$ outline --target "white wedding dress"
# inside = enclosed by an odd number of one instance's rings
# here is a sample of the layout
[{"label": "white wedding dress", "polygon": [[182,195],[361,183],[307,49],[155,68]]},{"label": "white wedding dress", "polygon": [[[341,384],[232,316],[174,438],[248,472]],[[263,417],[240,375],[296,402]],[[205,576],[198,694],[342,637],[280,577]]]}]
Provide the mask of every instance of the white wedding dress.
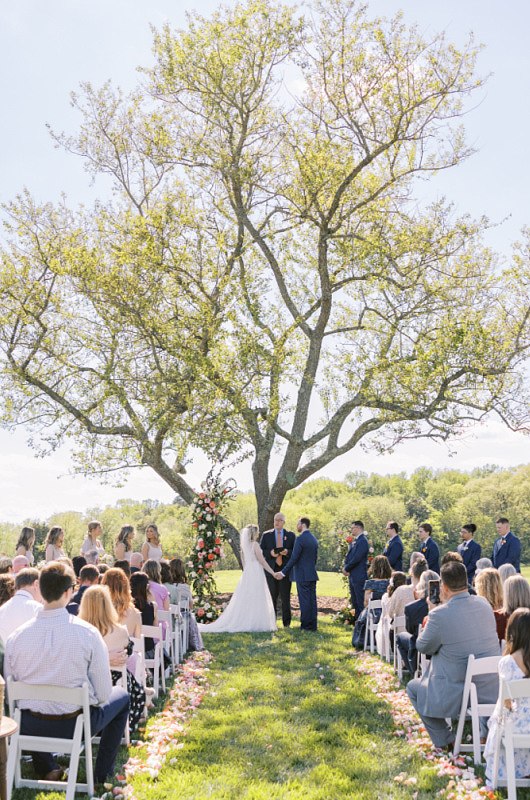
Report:
[{"label": "white wedding dress", "polygon": [[245,528],[241,533],[241,549],[243,565],[243,572],[230,601],[218,619],[209,624],[198,623],[199,630],[203,633],[269,632],[277,629],[276,617],[270,593],[264,573],[264,569],[273,573],[264,558],[258,543],[251,541],[249,528]]}]

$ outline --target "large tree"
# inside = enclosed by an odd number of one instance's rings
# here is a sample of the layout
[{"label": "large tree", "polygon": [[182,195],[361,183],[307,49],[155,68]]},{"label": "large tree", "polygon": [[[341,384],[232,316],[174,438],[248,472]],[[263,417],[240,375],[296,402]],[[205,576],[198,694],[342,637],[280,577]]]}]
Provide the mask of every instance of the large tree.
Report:
[{"label": "large tree", "polygon": [[471,41],[460,51],[439,34],[427,40],[400,19],[371,19],[361,3],[327,0],[302,18],[291,6],[251,0],[205,17],[189,15],[186,31],[160,30],[154,36],[154,63],[135,92],[126,96],[108,84],[97,90],[88,84],[72,99],[83,120],[76,136],[54,135],[60,144],[83,158],[91,175],[111,182],[109,197],[89,208],[37,203],[25,192],[6,207],[7,231],[1,257],[0,332],[5,423],[30,425],[35,446],[52,448],[71,436],[80,470],[116,470],[148,465],[188,503],[194,494],[184,475],[189,448],[201,448],[216,465],[239,457],[251,457],[261,528],[270,525],[287,492],[341,456],[364,444],[386,450],[407,437],[447,438],[493,410],[515,428],[524,424],[526,411],[520,369],[528,347],[528,259],[523,247],[509,270],[480,241],[486,221],[458,216],[450,202],[425,202],[424,181],[470,156],[460,123],[467,99],[482,83],[474,74],[476,51]]}]

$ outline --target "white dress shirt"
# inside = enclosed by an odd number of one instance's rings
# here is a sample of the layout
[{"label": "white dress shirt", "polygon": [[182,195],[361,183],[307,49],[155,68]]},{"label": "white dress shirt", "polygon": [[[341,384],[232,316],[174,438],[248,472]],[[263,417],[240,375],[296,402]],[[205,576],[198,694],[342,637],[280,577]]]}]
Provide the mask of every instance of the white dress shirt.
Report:
[{"label": "white dress shirt", "polygon": [[14,596],[0,607],[0,637],[4,644],[9,636],[14,630],[35,617],[38,611],[42,609],[42,604],[35,600],[29,591],[25,589],[21,589],[16,592]]},{"label": "white dress shirt", "polygon": [[[79,687],[88,682],[90,705],[98,705],[108,701],[112,688],[108,651],[101,635],[95,627],[75,616],[69,614],[65,608],[49,610],[40,610],[36,617],[14,631],[8,639],[5,648],[4,673],[6,679],[10,676],[16,681],[21,681],[31,684],[48,684],[70,688]],[[71,712],[77,708],[71,704],[42,701],[20,702],[21,707],[44,713],[57,715]]]}]

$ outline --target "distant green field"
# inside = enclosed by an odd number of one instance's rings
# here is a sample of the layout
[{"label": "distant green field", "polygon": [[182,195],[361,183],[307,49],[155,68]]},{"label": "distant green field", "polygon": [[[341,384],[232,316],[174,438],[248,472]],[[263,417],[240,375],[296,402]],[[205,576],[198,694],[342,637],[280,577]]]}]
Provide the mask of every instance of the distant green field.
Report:
[{"label": "distant green field", "polygon": [[[325,572],[319,571],[319,581],[317,585],[317,591],[318,595],[331,597],[346,598],[348,595],[341,575],[333,572]],[[219,592],[233,592],[242,572],[238,570],[220,570],[215,573],[215,578]]]}]

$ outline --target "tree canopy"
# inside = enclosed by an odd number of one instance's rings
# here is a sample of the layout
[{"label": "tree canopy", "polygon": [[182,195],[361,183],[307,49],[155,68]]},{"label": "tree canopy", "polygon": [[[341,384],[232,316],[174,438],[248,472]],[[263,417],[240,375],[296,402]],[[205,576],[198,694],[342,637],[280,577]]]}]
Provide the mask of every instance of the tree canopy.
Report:
[{"label": "tree canopy", "polygon": [[154,59],[135,91],[126,95],[108,83],[98,89],[87,83],[71,98],[82,120],[75,135],[53,134],[57,143],[82,158],[91,177],[108,180],[113,191],[89,208],[36,202],[26,190],[6,207],[6,234],[0,257],[0,336],[4,424],[27,424],[35,447],[51,450],[69,436],[75,448],[77,469],[108,472],[141,465],[153,468],[188,504],[194,497],[184,471],[191,447],[202,449],[215,465],[227,465],[236,458],[251,458],[260,527],[268,526],[288,492],[341,456],[364,444],[385,450],[410,437],[447,438],[493,410],[514,428],[524,427],[528,408],[522,370],[529,342],[529,245],[521,243],[509,267],[485,246],[480,236],[488,221],[460,215],[448,200],[422,201],[421,183],[472,155],[460,123],[468,99],[483,82],[475,74],[476,47],[471,40],[460,50],[439,34],[427,40],[398,16],[390,20],[370,17],[365,5],[344,0],[316,3],[306,15],[280,3],[251,0],[215,11],[209,18],[190,13],[186,29],[154,31]]}]

